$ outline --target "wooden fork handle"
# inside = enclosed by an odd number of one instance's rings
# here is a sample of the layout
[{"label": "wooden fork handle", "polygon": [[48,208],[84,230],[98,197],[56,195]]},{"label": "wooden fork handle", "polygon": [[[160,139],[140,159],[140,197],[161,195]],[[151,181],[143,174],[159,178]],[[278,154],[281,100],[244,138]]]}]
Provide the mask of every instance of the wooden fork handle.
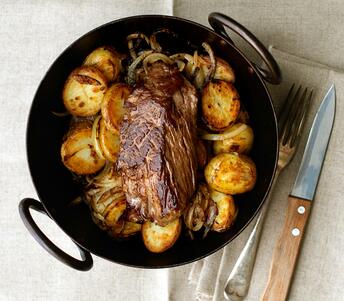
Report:
[{"label": "wooden fork handle", "polygon": [[307,200],[291,196],[288,197],[288,208],[282,232],[278,240],[274,250],[273,257],[270,269],[270,273],[267,285],[263,295],[260,301],[282,301],[286,300],[297,260],[301,244],[302,238],[304,234],[305,228],[309,215],[311,202]]}]

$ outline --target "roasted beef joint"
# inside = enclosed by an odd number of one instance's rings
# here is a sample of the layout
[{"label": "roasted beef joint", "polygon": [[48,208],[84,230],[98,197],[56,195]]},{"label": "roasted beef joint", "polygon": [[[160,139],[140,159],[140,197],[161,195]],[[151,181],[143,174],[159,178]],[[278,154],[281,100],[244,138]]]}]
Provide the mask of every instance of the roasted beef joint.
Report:
[{"label": "roasted beef joint", "polygon": [[125,113],[120,128],[120,150],[117,162],[117,169],[123,180],[123,186],[130,212],[129,218],[133,221],[150,220],[162,226],[181,216],[188,203],[195,191],[196,185],[197,160],[196,155],[196,132],[197,98],[195,89],[179,72],[177,68],[160,62],[156,62],[140,73],[134,90],[125,103]]}]

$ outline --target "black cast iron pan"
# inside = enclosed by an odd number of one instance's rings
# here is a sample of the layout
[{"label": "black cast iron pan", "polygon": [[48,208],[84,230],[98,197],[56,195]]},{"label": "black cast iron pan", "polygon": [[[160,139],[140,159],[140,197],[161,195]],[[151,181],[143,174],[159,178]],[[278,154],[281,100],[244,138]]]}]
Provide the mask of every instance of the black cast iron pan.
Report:
[{"label": "black cast iron pan", "polygon": [[[32,179],[41,202],[29,198],[23,199],[18,206],[22,220],[35,239],[52,255],[73,268],[85,271],[90,269],[93,263],[91,253],[113,262],[135,267],[150,268],[172,267],[198,260],[222,248],[240,233],[251,221],[264,201],[274,176],[278,151],[276,118],[271,100],[264,81],[277,84],[281,81],[280,71],[274,59],[266,49],[249,31],[232,19],[219,13],[211,13],[208,21],[215,31],[191,21],[170,16],[150,15],[136,16],[113,21],[97,28],[86,34],[69,46],[56,60],[47,72],[39,86],[33,101],[27,124],[27,157]],[[93,223],[87,205],[72,207],[67,205],[80,194],[79,187],[72,178],[71,174],[63,165],[60,158],[60,149],[62,138],[68,127],[68,120],[57,118],[50,111],[64,111],[61,97],[61,93],[64,82],[71,71],[78,66],[91,51],[102,45],[113,45],[120,51],[126,52],[125,38],[129,34],[138,31],[149,34],[160,28],[167,28],[178,34],[179,40],[167,42],[173,51],[190,52],[190,47],[200,46],[203,41],[207,41],[218,56],[230,62],[236,74],[236,87],[249,114],[255,134],[255,141],[251,156],[257,165],[258,177],[255,189],[236,198],[240,213],[233,227],[225,233],[210,233],[205,240],[197,239],[192,241],[183,234],[171,249],[161,254],[150,253],[144,246],[140,237],[120,242],[115,241]],[[53,244],[36,225],[30,214],[29,208],[48,214],[76,244],[80,251],[81,260],[71,257]],[[258,68],[236,47],[226,33],[224,26],[233,30],[249,43],[261,57],[267,69]]]}]

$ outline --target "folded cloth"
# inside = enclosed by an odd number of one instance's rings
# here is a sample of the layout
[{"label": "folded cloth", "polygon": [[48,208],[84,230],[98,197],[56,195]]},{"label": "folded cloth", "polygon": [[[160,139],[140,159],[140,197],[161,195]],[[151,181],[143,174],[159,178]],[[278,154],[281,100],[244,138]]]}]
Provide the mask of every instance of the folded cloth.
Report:
[{"label": "folded cloth", "polygon": [[[259,300],[266,285],[274,246],[281,231],[286,211],[287,199],[295,178],[312,121],[320,102],[331,84],[335,83],[337,102],[335,122],[332,134],[307,229],[290,293],[289,300],[335,300],[344,295],[344,259],[342,252],[344,245],[344,225],[343,220],[344,204],[342,200],[344,176],[344,171],[343,167],[344,157],[343,145],[344,141],[344,80],[344,73],[325,66],[281,51],[271,46],[270,51],[276,59],[282,71],[283,77],[283,83],[277,86],[267,85],[274,101],[277,111],[285,98],[292,83],[301,84],[305,87],[314,88],[314,94],[297,154],[292,162],[280,176],[272,194],[272,201],[266,219],[257,256],[249,292],[246,300]],[[193,299],[202,300],[224,300],[223,293],[226,280],[248,237],[253,227],[254,220],[244,232],[225,248],[206,258],[193,264],[189,270],[189,285],[188,289],[194,293]],[[170,300],[185,300],[179,291],[170,292]],[[179,282],[186,281],[180,278]]]}]

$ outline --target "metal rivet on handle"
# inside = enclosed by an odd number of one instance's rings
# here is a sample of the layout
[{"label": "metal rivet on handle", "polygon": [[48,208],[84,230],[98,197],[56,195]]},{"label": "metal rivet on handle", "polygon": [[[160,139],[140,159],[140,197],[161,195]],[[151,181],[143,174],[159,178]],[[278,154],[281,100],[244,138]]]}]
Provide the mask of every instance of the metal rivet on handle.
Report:
[{"label": "metal rivet on handle", "polygon": [[304,214],[306,210],[304,206],[299,206],[297,210],[299,214]]},{"label": "metal rivet on handle", "polygon": [[300,234],[300,230],[298,228],[294,228],[293,230],[292,228],[292,235],[295,236],[299,236]]}]

